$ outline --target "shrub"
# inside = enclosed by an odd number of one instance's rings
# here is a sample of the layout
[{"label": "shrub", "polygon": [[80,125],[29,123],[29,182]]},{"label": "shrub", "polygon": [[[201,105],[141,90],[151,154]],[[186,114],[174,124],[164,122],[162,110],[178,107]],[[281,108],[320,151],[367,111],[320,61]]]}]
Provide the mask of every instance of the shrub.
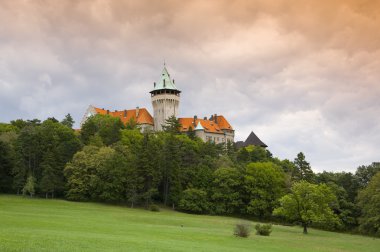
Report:
[{"label": "shrub", "polygon": [[152,203],[149,207],[149,210],[155,212],[159,212],[160,210],[160,209],[157,205],[153,204]]},{"label": "shrub", "polygon": [[272,231],[272,224],[262,224],[264,225],[257,224],[255,227],[256,231],[256,235],[269,236]]},{"label": "shrub", "polygon": [[247,237],[250,235],[251,227],[250,223],[239,223],[235,225],[234,235],[237,236],[246,238]]}]

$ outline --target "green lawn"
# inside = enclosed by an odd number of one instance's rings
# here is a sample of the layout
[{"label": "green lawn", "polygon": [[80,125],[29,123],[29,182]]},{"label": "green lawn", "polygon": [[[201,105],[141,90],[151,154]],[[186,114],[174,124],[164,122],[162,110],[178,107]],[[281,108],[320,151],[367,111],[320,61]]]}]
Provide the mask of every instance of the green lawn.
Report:
[{"label": "green lawn", "polygon": [[310,229],[310,234],[303,236],[301,228],[297,227],[274,226],[270,237],[261,237],[253,234],[247,239],[232,236],[234,226],[239,220],[234,218],[192,215],[166,210],[158,212],[92,203],[80,203],[57,200],[34,199],[5,195],[0,195],[0,251],[279,251],[283,252],[288,251],[380,251],[380,240],[367,237],[329,232]]}]

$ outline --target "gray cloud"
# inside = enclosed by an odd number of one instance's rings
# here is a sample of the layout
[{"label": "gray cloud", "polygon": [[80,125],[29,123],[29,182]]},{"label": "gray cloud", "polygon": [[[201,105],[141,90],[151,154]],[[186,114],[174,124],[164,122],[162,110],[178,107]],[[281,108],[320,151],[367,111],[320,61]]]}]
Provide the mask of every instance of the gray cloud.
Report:
[{"label": "gray cloud", "polygon": [[88,1],[34,1],[8,0],[0,2],[0,74],[0,122],[21,118],[44,118],[54,116],[60,119],[70,111],[78,123],[89,104],[112,109],[146,107],[151,111],[149,91],[158,79],[164,59],[182,92],[181,116],[208,116],[213,113],[224,114],[235,128],[237,140],[244,139],[253,129],[274,154],[283,158],[293,159],[299,151],[304,151],[315,170],[341,170],[352,171],[359,165],[379,160],[380,125],[378,118],[380,111],[380,31],[380,3],[375,1],[242,1]]}]

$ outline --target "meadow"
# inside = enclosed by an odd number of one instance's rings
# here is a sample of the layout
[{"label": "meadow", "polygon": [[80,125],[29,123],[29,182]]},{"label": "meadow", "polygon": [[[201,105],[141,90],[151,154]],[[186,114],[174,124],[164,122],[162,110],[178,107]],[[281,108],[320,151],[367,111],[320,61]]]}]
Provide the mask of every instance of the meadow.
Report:
[{"label": "meadow", "polygon": [[301,227],[294,227],[274,225],[272,234],[268,237],[256,236],[253,231],[249,238],[240,238],[233,235],[234,225],[242,220],[236,218],[215,216],[195,215],[178,212],[162,208],[160,212],[153,212],[142,209],[133,209],[121,206],[115,206],[96,203],[74,202],[58,200],[31,198],[9,195],[0,195],[0,251],[279,251],[283,252],[290,251],[364,251],[368,252],[380,250],[380,239],[375,238],[310,229],[308,235],[303,235]]}]

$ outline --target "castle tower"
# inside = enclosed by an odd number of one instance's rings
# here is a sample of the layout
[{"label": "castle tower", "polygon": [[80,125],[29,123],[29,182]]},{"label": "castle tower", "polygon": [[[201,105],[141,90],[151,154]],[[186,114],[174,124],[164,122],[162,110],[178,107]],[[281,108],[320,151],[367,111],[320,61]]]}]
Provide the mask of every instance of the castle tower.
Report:
[{"label": "castle tower", "polygon": [[154,83],[154,89],[150,92],[152,104],[154,112],[154,131],[162,131],[162,125],[164,125],[166,120],[167,119],[172,116],[178,117],[178,111],[180,99],[180,95],[181,91],[176,88],[174,80],[171,79],[169,74],[165,65],[161,75],[160,83]]}]

